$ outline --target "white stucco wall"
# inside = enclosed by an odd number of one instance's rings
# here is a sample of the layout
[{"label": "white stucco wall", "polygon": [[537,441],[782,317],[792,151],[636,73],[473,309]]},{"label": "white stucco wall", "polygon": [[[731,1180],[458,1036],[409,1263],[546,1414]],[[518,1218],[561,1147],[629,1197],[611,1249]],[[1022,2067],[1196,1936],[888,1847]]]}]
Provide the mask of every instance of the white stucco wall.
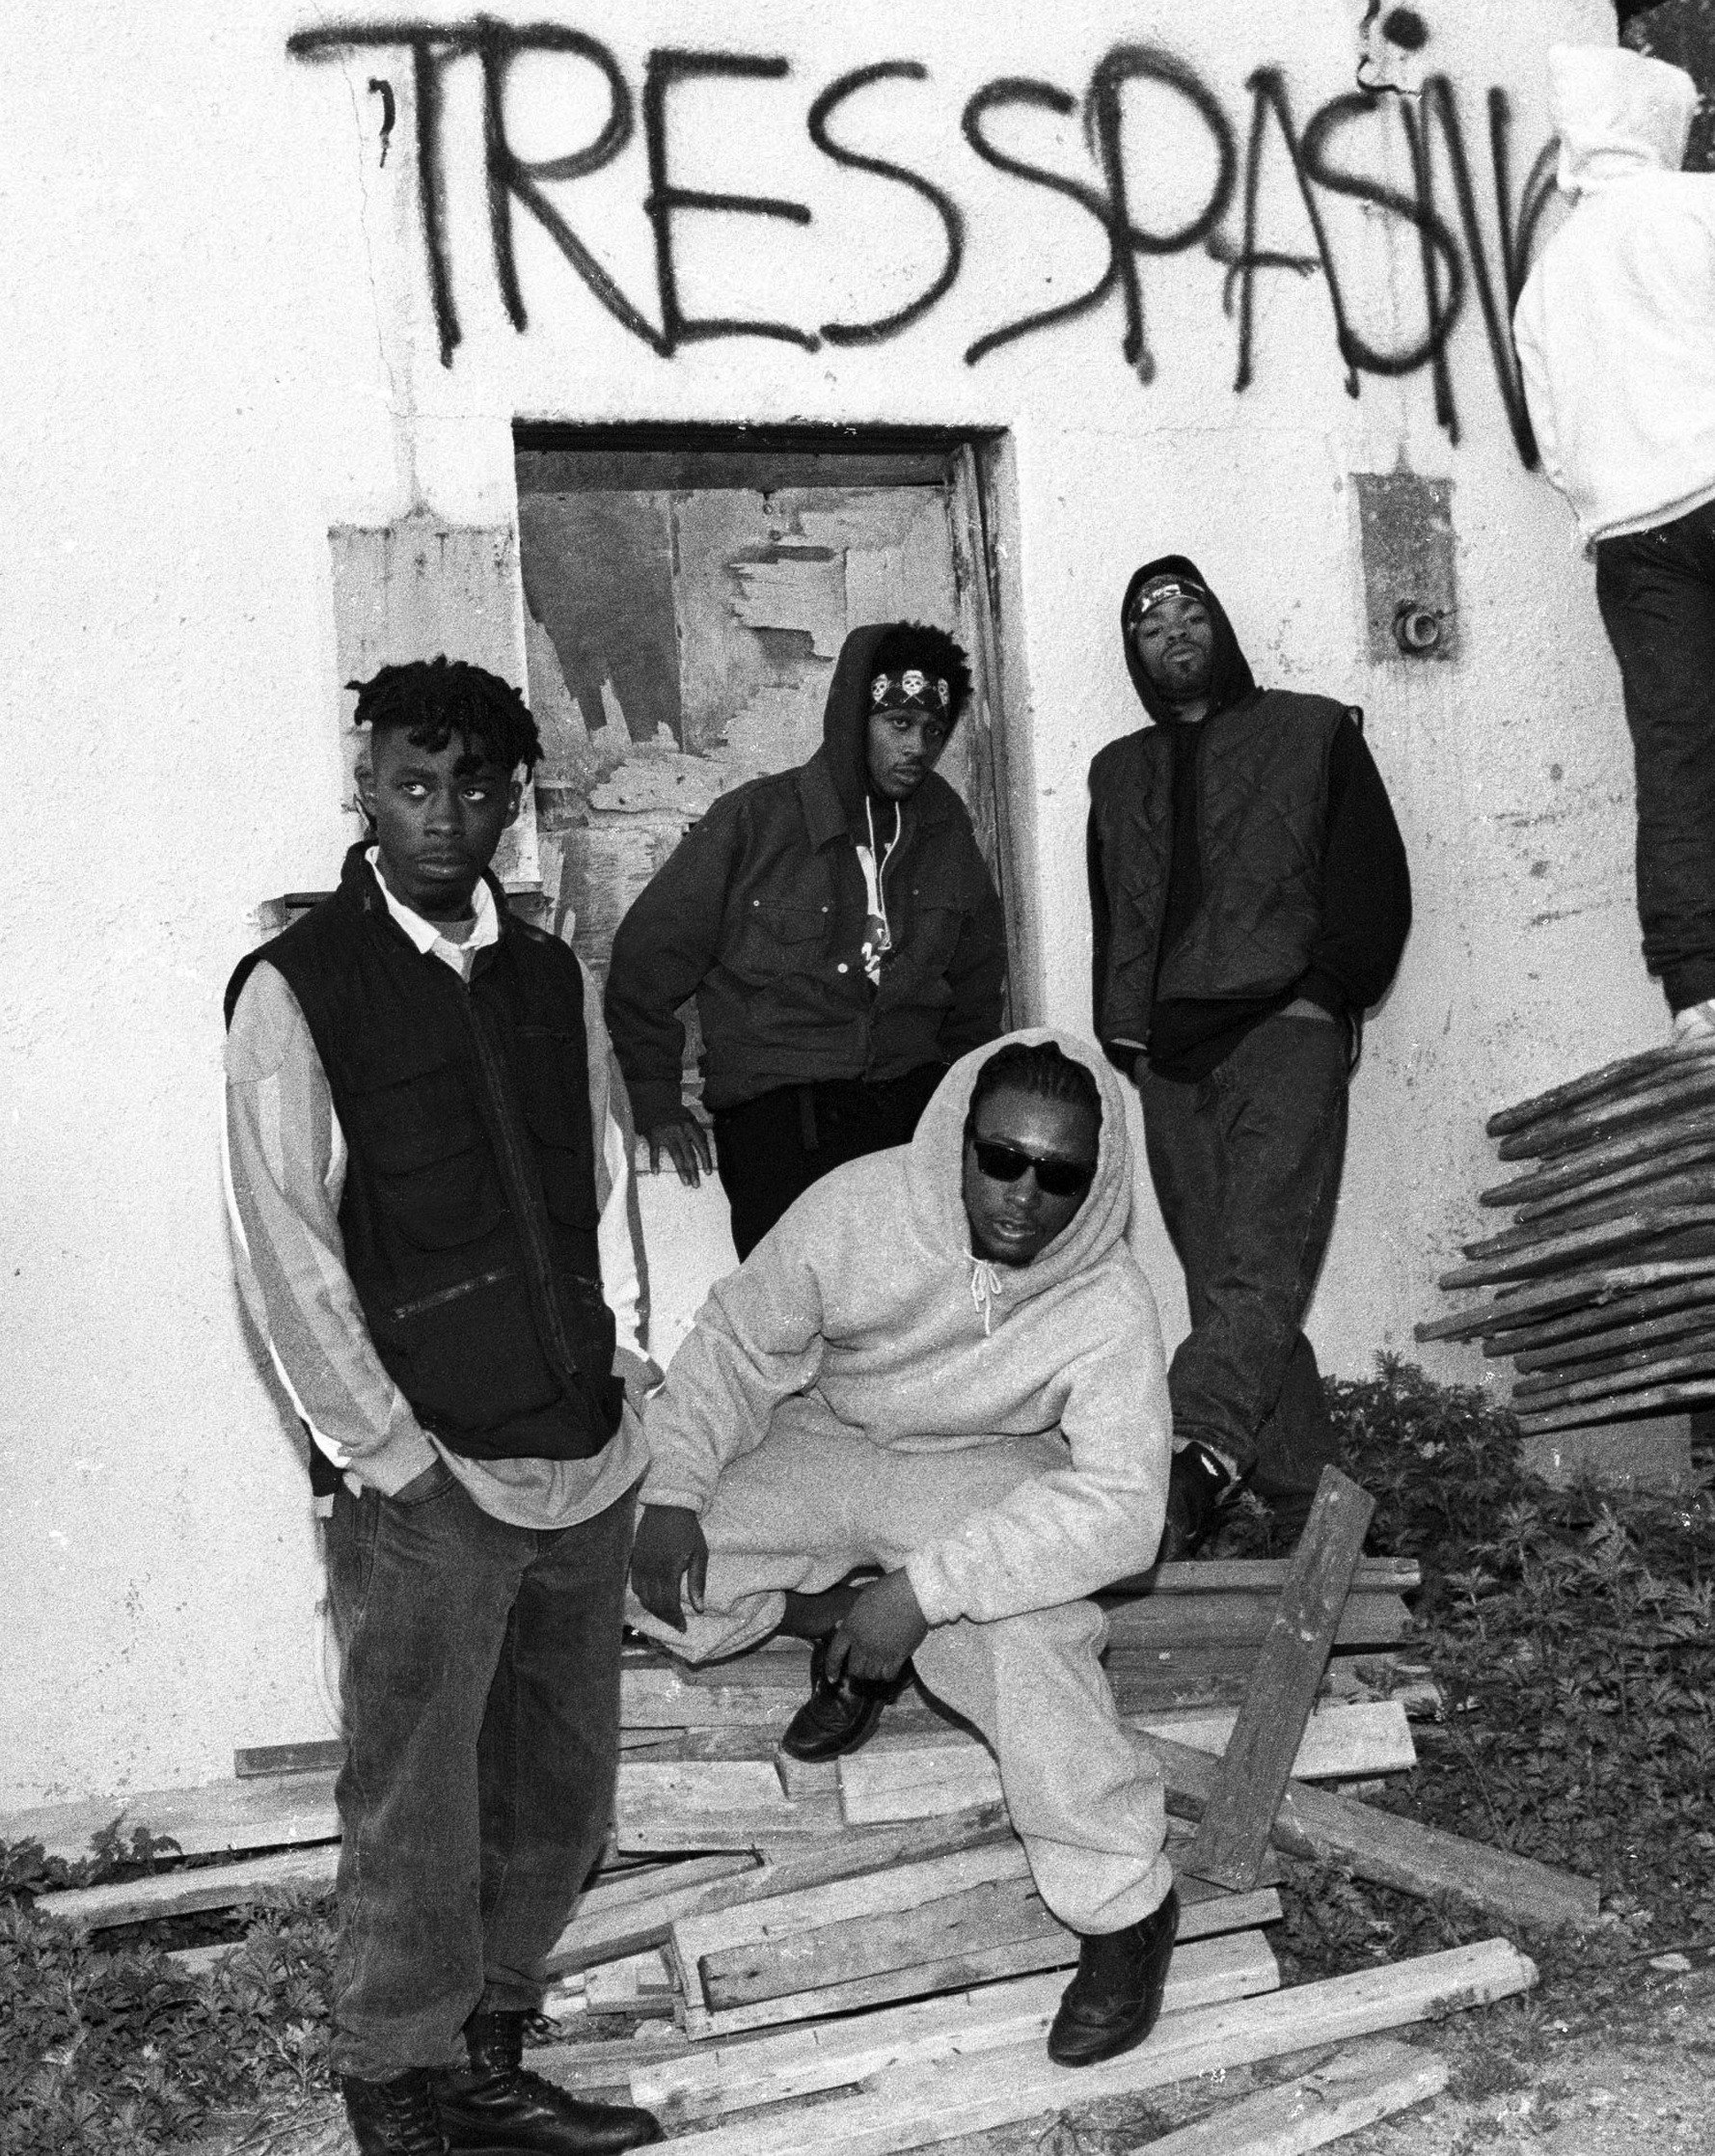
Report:
[{"label": "white stucco wall", "polygon": [[[811,225],[682,211],[673,226],[686,312],[776,316],[809,329],[903,305],[941,259],[936,216],[898,185],[835,167],[806,136],[809,100],[844,69],[911,58],[927,76],[868,89],[834,115],[835,137],[927,173],[964,210],[965,266],[948,297],[898,340],[867,347],[720,341],[658,358],[602,313],[529,216],[515,213],[526,335],[500,309],[481,200],[476,61],[445,70],[448,233],[464,342],[439,365],[420,247],[408,54],[397,48],[302,62],[285,41],[329,18],[285,0],[106,5],[11,28],[0,90],[8,151],[0,197],[7,739],[14,805],[0,876],[0,1167],[1,1806],[227,1773],[233,1747],[322,1733],[312,1671],[314,1552],[300,1467],[230,1286],[218,1175],[220,994],[262,897],[327,882],[342,842],[328,526],[387,522],[421,497],[455,522],[511,520],[513,420],[917,423],[1011,430],[1018,478],[1017,637],[1031,696],[1008,715],[1027,814],[1018,834],[1044,931],[1037,1008],[1065,1026],[1087,1023],[1082,778],[1091,754],[1136,720],[1113,621],[1126,573],[1149,553],[1186,550],[1216,583],[1263,677],[1359,701],[1413,854],[1419,924],[1359,1076],[1343,1214],[1312,1323],[1320,1351],[1341,1372],[1405,1343],[1489,1173],[1481,1121],[1492,1105],[1661,1033],[1631,917],[1629,778],[1615,676],[1562,505],[1517,462],[1474,304],[1450,346],[1463,439],[1437,430],[1427,372],[1345,393],[1323,278],[1261,273],[1254,387],[1238,396],[1220,266],[1199,249],[1141,264],[1156,378],[1145,387],[1122,361],[1120,302],[967,367],[973,338],[1095,282],[1106,248],[1085,209],[980,162],[958,128],[966,98],[998,76],[1040,77],[1076,97],[1117,41],[1153,41],[1197,71],[1231,121],[1242,170],[1252,68],[1280,67],[1299,123],[1356,80],[1361,0],[1177,6],[1158,0],[936,7],[770,0],[504,10],[604,39],[636,97],[654,45],[783,55],[787,77],[669,93],[669,171],[679,185],[796,199]],[[1412,669],[1367,660],[1351,473],[1396,467],[1454,478],[1463,658]],[[1552,38],[1612,39],[1603,0],[1423,0],[1429,42],[1404,80],[1440,67],[1456,85],[1485,219],[1493,215],[1482,98],[1501,84],[1514,105],[1514,186],[1542,139],[1541,55]],[[1422,316],[1417,239],[1400,219],[1324,198],[1354,317],[1375,344],[1408,341]],[[646,316],[658,312],[641,130],[607,169],[550,192]],[[1202,200],[1212,152],[1159,91],[1127,105],[1133,218],[1158,231]],[[520,155],[554,157],[591,140],[607,107],[591,67],[567,59],[519,63],[507,104]],[[1077,118],[1016,109],[988,123],[1013,154],[1092,182]],[[1339,138],[1340,163],[1409,187],[1398,109],[1388,101]],[[1309,231],[1274,134],[1264,164],[1265,244],[1305,250]],[[655,1187],[646,1211],[670,1271],[676,1193]],[[399,111],[384,167],[371,77],[391,82]],[[1157,1231],[1144,1229],[1171,1327],[1181,1299]]]}]

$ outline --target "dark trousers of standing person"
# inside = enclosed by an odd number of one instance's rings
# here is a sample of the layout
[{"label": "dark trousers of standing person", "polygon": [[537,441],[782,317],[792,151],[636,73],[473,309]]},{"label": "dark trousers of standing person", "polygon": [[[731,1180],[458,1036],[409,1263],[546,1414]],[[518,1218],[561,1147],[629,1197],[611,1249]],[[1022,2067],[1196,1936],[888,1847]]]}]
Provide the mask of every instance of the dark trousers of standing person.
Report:
[{"label": "dark trousers of standing person", "polygon": [[718,1171],[730,1205],[732,1241],[741,1263],[803,1192],[837,1165],[911,1140],[925,1106],[945,1075],[945,1065],[928,1062],[890,1081],[825,1080],[780,1088],[713,1115]]},{"label": "dark trousers of standing person", "polygon": [[386,2082],[411,2068],[464,2064],[460,2033],[473,2011],[536,2011],[546,1984],[543,1964],[606,1841],[617,1777],[620,1630],[636,1498],[633,1491],[587,1521],[552,1533],[518,1528],[482,1513],[445,1466],[425,1495],[410,1503],[340,1488],[328,1531],[329,1589],[340,1649],[345,1758],[335,1790],[343,1834],[337,1881],[340,1925],[333,1988],[335,2073]]},{"label": "dark trousers of standing person", "polygon": [[1233,1463],[1272,1509],[1281,1531],[1297,1535],[1324,1465],[1338,1462],[1339,1449],[1314,1355],[1301,1325],[1332,1228],[1347,1133],[1348,1035],[1345,1025],[1315,1019],[1276,1017],[1263,1022],[1201,1082],[1184,1082],[1146,1072],[1141,1083],[1148,1162],[1163,1218],[1184,1271],[1191,1329],[1173,1356],[1168,1378],[1175,1441],[1197,1439]]},{"label": "dark trousers of standing person", "polygon": [[1597,542],[1597,602],[1621,672],[1625,713],[1634,750],[1637,809],[1637,891],[1646,964],[1659,978],[1674,1012],[1715,996],[1715,502],[1649,530]]}]

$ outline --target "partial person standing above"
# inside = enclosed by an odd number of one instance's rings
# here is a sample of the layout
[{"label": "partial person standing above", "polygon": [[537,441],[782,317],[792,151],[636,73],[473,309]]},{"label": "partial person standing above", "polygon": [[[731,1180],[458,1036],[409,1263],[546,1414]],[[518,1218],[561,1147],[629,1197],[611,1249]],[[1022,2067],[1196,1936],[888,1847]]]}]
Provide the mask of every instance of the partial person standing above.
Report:
[{"label": "partial person standing above", "polygon": [[331,2058],[362,2156],[434,2156],[451,2150],[604,2156],[661,2138],[647,2112],[583,2102],[522,2069],[523,2034],[545,1991],[544,1961],[604,1843],[616,1783],[622,1597],[644,1446],[638,1409],[655,1372],[638,1337],[638,1268],[627,1216],[631,1136],[596,998],[570,950],[514,916],[487,869],[540,750],[534,723],[515,689],[480,669],[441,659],[385,669],[360,687],[356,720],[371,736],[362,800],[372,832],[347,852],[338,891],[238,965],[227,993],[227,1152],[236,1269],[246,1304],[310,1435],[311,1486],[329,1507],[326,1562],[340,1661],[345,1759],[335,1790],[342,1827]]},{"label": "partial person standing above", "polygon": [[1005,972],[1004,926],[998,898],[962,801],[934,772],[971,689],[966,654],[943,631],[896,622],[855,629],[843,643],[826,700],[823,747],[803,766],[752,780],[717,800],[632,906],[614,937],[606,1005],[612,1041],[655,1166],[664,1148],[689,1186],[712,1168],[707,1133],[681,1097],[685,1034],[676,1009],[695,995],[703,1042],[704,1094],[741,1260],[810,1184],[841,1162],[907,1141],[948,1064],[999,1032]]},{"label": "partial person standing above", "polygon": [[[1125,1240],[1133,1178],[1121,1085],[1087,1043],[1035,1029],[963,1058],[928,1104],[912,1143],[845,1165],[805,1192],[746,1264],[716,1285],[647,1413],[650,1464],[633,1566],[633,1623],[694,1662],[732,1655],[778,1631],[815,1640],[810,1694],[782,1742],[798,1758],[831,1759],[864,1741],[880,1709],[875,1692],[913,1658],[921,1683],[977,1729],[995,1754],[1006,1802],[1045,1904],[1084,1941],[1048,2040],[1052,2058],[1087,2065],[1143,2040],[1157,2013],[1177,1920],[1158,1772],[1119,1718],[1100,1658],[1105,1624],[1090,1596],[1153,1561],[1166,1494],[1169,1420],[1155,1301]],[[859,1566],[881,1573],[860,1587],[848,1577]]]},{"label": "partial person standing above", "polygon": [[1188,1554],[1213,1530],[1220,1507],[1247,1483],[1271,1508],[1282,1538],[1296,1540],[1323,1467],[1339,1457],[1315,1358],[1301,1325],[1332,1227],[1346,1140],[1348,1081],[1363,1013],[1390,985],[1410,922],[1406,859],[1386,792],[1350,708],[1327,698],[1258,689],[1224,611],[1191,560],[1167,555],[1137,570],[1124,595],[1121,626],[1131,681],[1153,723],[1104,748],[1091,764],[1088,857],[1094,924],[1094,1029],[1111,1060],[1133,1077],[1142,1096],[1148,1162],[1165,1224],[1184,1268],[1192,1328],[1170,1364],[1175,1451],[1162,1557]]},{"label": "partial person standing above", "polygon": [[1596,565],[1596,600],[1620,667],[1636,773],[1637,892],[1646,968],[1661,981],[1678,1041],[1715,1036],[1715,176],[1679,172],[1698,94],[1684,70],[1621,48],[1554,45],[1549,50],[1550,108],[1560,140],[1558,184],[1576,205],[1531,273],[1513,316],[1518,356],[1544,473],[1568,499]]}]

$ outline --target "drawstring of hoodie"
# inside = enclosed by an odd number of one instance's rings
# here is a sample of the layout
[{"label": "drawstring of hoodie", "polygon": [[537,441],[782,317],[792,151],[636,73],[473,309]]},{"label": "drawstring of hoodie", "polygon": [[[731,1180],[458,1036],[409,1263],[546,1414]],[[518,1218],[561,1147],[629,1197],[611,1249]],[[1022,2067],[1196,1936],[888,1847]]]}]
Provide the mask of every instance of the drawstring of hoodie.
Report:
[{"label": "drawstring of hoodie", "polygon": [[971,1269],[969,1291],[973,1308],[982,1317],[984,1337],[991,1337],[994,1301],[1000,1292],[1002,1284],[998,1269],[992,1263],[967,1250],[964,1255]]},{"label": "drawstring of hoodie", "polygon": [[863,967],[873,988],[880,985],[882,960],[892,948],[885,887],[885,868],[900,837],[903,820],[897,803],[894,808],[894,832],[885,848],[878,846],[872,804],[866,796],[865,808],[869,839],[868,848],[859,844],[855,848],[865,879],[867,914],[862,948]]}]

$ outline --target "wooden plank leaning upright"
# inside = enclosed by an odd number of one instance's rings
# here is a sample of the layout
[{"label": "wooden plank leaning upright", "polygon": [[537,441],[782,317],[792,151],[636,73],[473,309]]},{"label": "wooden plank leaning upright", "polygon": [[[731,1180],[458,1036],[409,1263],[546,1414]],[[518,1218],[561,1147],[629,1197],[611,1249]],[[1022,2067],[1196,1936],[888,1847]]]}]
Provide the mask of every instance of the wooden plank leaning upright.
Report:
[{"label": "wooden plank leaning upright", "polygon": [[1275,1817],[1323,1675],[1374,1511],[1374,1499],[1333,1465],[1324,1468],[1314,1503],[1215,1778],[1215,1787],[1181,1869],[1226,1887],[1247,1892],[1257,1881]]}]

